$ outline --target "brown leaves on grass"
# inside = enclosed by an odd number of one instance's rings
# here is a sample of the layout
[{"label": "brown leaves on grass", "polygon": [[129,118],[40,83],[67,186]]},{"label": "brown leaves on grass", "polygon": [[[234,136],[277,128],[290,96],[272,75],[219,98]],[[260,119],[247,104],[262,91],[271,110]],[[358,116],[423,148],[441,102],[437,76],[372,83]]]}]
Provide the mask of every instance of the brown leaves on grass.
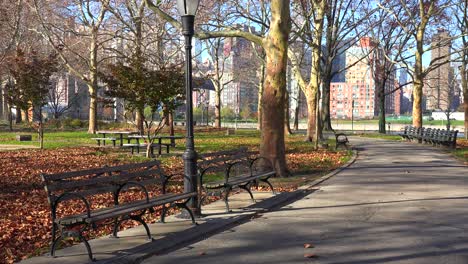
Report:
[{"label": "brown leaves on grass", "polygon": [[[47,252],[51,237],[51,223],[50,208],[39,175],[43,173],[55,173],[100,167],[104,165],[115,165],[124,163],[110,153],[106,153],[104,149],[88,148],[83,147],[51,150],[29,150],[6,152],[0,152],[0,231],[0,263],[11,263],[25,258],[32,255],[38,255]],[[341,158],[346,154],[323,151],[308,153],[297,153],[287,154],[288,166],[293,173],[305,167],[323,169],[341,166]],[[183,166],[181,157],[171,157],[165,164],[165,169],[168,174],[181,173]],[[95,197],[91,202],[94,208],[110,205],[113,201],[110,196],[102,195]],[[83,211],[83,204],[73,203],[60,209],[60,213],[67,215]],[[95,231],[90,231],[86,236],[95,237],[111,233],[111,225],[101,226]],[[144,219],[149,223],[154,222],[161,213],[157,210],[155,214],[145,214]],[[138,224],[128,221],[122,225],[123,230]],[[160,190],[154,189],[150,195],[156,195]],[[181,187],[171,190],[177,192],[182,191]],[[218,199],[211,197],[210,202]],[[135,194],[128,193],[129,197]]]},{"label": "brown leaves on grass", "polygon": [[343,152],[334,152],[326,150],[319,150],[315,151],[306,153],[290,153],[286,155],[287,161],[288,169],[293,172],[299,172],[305,169],[324,170],[331,170],[337,168],[343,164],[342,160],[347,154]]},{"label": "brown leaves on grass", "polygon": [[[49,245],[51,237],[51,223],[50,208],[39,175],[43,173],[57,173],[67,171],[72,171],[106,165],[115,165],[123,163],[110,155],[102,155],[105,150],[92,148],[74,148],[70,149],[44,150],[29,150],[9,152],[0,152],[0,162],[1,166],[0,177],[0,263],[11,263],[25,258],[30,255],[35,255],[44,253]],[[83,211],[82,204],[74,203],[66,207],[61,208],[60,212],[66,215]],[[93,207],[97,207],[112,204],[112,200],[109,196],[101,195],[92,200]],[[106,226],[92,232],[88,235],[97,236],[110,232],[111,226]],[[147,216],[149,222],[154,221],[158,214]],[[127,228],[136,224],[131,222],[126,222],[122,227]],[[160,190],[151,190],[155,193]],[[167,170],[173,171],[172,167]]]}]

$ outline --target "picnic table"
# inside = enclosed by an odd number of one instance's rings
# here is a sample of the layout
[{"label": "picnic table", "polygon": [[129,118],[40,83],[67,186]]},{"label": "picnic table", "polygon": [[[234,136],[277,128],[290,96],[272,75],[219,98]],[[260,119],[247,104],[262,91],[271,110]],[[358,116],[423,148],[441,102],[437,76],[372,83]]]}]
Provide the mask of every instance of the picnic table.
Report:
[{"label": "picnic table", "polygon": [[106,139],[106,135],[109,134],[115,135],[119,135],[120,143],[120,147],[124,146],[123,145],[123,136],[126,135],[128,136],[138,134],[138,132],[134,131],[126,131],[108,130],[99,130],[101,131],[96,131],[97,134],[101,134],[103,139]]},{"label": "picnic table", "polygon": [[[174,139],[181,139],[185,137],[179,136],[173,136],[157,135],[155,136],[150,136],[149,138],[152,139],[157,139],[157,143],[154,143],[154,146],[158,147],[158,154],[161,155],[162,153],[162,146],[166,146],[166,153],[169,153],[169,148],[171,147],[175,147]],[[149,136],[143,135],[130,135],[127,137],[128,143],[123,146],[133,147],[137,146],[137,151],[139,151],[139,147],[143,147],[147,145],[145,144],[140,144],[140,139],[148,139],[148,137]],[[131,139],[135,139],[137,141],[136,144],[131,144]],[[168,143],[162,141],[165,140],[170,140],[170,142]]]}]

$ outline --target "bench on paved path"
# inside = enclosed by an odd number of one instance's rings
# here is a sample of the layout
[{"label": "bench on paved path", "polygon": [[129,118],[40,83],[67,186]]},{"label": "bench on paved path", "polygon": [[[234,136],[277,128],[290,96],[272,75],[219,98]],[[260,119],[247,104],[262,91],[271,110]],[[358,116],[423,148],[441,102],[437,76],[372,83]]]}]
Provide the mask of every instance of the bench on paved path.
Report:
[{"label": "bench on paved path", "polygon": [[[160,162],[155,160],[149,162],[130,164],[54,174],[41,174],[51,209],[52,219],[52,231],[51,256],[55,256],[55,250],[57,245],[63,238],[72,236],[80,239],[85,245],[90,259],[94,260],[92,251],[88,242],[82,234],[91,227],[96,230],[98,224],[107,224],[108,219],[113,225],[113,236],[117,238],[117,233],[122,222],[128,220],[135,220],[143,225],[150,240],[152,239],[149,228],[142,216],[148,212],[153,213],[156,207],[162,207],[161,221],[164,222],[167,206],[172,207],[176,206],[187,210],[191,217],[192,223],[195,223],[193,214],[186,204],[191,198],[196,196],[198,192],[176,193],[167,193],[168,182],[176,175],[165,175],[160,166]],[[83,211],[62,216],[62,211],[69,211],[71,202],[83,204]],[[140,197],[137,199],[128,199],[131,197]],[[112,198],[112,202],[106,201]]]},{"label": "bench on paved path", "polygon": [[347,149],[348,149],[348,145],[349,141],[346,135],[342,133],[337,133],[339,134],[335,134],[335,140],[336,142],[335,149],[338,149],[339,146],[343,146]]},{"label": "bench on paved path", "polygon": [[[229,194],[234,188],[238,188],[248,191],[252,201],[256,202],[250,189],[254,185],[258,186],[259,182],[266,183],[271,189],[273,194],[277,194],[269,180],[276,175],[274,167],[269,159],[247,151],[246,147],[232,150],[215,152],[200,155],[201,160],[198,163],[201,186],[201,190],[206,195],[200,195],[200,206],[207,196],[219,195],[224,200],[227,212],[230,212],[229,203]],[[210,180],[213,176],[216,180]]]},{"label": "bench on paved path", "polygon": [[101,142],[102,140],[104,147],[106,144],[107,139],[108,141],[112,141],[113,145],[114,148],[116,145],[116,140],[118,139],[111,137],[104,137],[100,138],[91,138],[92,140],[96,140],[99,147],[101,144]]},{"label": "bench on paved path", "polygon": [[402,137],[402,139],[409,141],[417,140],[420,143],[424,143],[431,144],[434,146],[445,146],[453,148],[457,147],[456,146],[456,142],[458,130],[450,130],[429,128],[419,127],[419,128],[412,126],[405,126],[403,133],[398,134]]}]

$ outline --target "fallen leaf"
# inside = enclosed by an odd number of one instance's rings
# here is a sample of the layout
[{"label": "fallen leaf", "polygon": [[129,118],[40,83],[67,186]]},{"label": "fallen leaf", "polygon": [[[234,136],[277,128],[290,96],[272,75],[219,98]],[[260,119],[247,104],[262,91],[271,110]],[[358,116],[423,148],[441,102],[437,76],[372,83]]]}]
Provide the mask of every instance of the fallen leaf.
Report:
[{"label": "fallen leaf", "polygon": [[314,246],[312,244],[306,243],[304,244],[304,248],[313,248]]}]

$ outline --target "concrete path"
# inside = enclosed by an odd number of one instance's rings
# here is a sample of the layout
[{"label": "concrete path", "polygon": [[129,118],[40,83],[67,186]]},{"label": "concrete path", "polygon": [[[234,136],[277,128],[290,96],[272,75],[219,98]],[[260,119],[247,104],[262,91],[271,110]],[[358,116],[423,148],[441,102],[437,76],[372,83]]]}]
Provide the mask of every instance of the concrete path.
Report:
[{"label": "concrete path", "polygon": [[[352,165],[321,185],[319,190],[294,203],[233,228],[200,242],[165,255],[155,256],[144,261],[145,264],[184,263],[325,263],[362,264],[381,263],[468,264],[468,168],[436,148],[410,143],[355,138],[349,139],[359,150],[358,160]],[[316,258],[306,258],[306,254],[316,254]],[[311,244],[315,247],[304,248],[304,244]]]}]

